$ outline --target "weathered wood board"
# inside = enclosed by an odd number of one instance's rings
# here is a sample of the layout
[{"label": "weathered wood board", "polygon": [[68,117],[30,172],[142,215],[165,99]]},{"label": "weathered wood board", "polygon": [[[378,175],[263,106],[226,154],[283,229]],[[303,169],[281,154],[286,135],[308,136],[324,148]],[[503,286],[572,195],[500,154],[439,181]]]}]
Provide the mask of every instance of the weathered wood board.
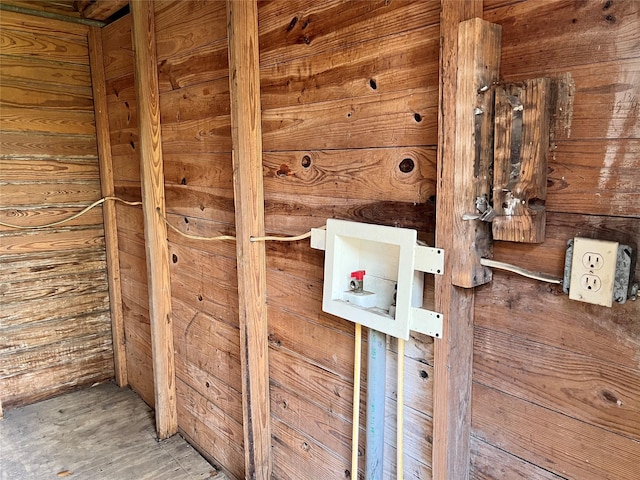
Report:
[{"label": "weathered wood board", "polygon": [[[2,38],[2,67],[0,75],[0,218],[3,222],[25,226],[36,226],[65,219],[101,197],[97,156],[86,26],[4,11],[0,16],[0,34]],[[5,408],[34,402],[85,384],[110,378],[114,373],[108,296],[106,290],[105,250],[100,207],[84,216],[60,226],[37,230],[19,230],[0,226],[0,388],[0,401]]]},{"label": "weathered wood board", "polygon": [[[550,285],[503,272],[494,272],[493,282],[476,290],[475,319],[472,466],[473,478],[511,478],[520,475],[527,478],[634,478],[640,458],[640,408],[636,403],[640,389],[640,327],[640,304],[631,301],[608,308],[568,300],[558,285]],[[493,258],[559,277],[563,275],[566,241],[575,236],[604,239],[637,245],[640,238],[638,146],[638,93],[640,66],[640,12],[637,2],[535,2],[485,1],[485,18],[503,26],[502,79],[510,82],[545,76],[565,83],[565,112],[552,120],[551,138],[556,147],[551,150],[548,163],[546,240],[537,246],[496,241]],[[640,270],[636,267],[635,277],[640,279]]]}]

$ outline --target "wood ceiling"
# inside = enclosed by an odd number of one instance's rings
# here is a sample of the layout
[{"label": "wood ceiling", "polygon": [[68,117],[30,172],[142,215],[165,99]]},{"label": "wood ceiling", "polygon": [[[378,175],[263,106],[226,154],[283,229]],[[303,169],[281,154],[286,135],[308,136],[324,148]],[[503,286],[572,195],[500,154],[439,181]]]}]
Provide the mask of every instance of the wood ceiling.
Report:
[{"label": "wood ceiling", "polygon": [[81,18],[101,21],[105,21],[129,3],[129,0],[0,0],[0,3],[31,10],[56,14],[76,18]]}]

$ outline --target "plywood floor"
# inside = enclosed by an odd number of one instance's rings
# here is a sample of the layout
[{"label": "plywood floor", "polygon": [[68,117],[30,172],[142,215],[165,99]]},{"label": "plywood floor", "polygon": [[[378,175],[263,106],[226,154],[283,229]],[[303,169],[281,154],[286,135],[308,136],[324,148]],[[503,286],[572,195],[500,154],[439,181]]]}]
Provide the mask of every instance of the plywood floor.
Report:
[{"label": "plywood floor", "polygon": [[121,389],[112,384],[103,384],[21,408],[5,411],[4,419],[0,420],[0,480],[42,480],[66,478],[70,480],[226,480],[227,476],[218,472],[178,435],[161,442],[156,441],[152,411],[131,389]]}]

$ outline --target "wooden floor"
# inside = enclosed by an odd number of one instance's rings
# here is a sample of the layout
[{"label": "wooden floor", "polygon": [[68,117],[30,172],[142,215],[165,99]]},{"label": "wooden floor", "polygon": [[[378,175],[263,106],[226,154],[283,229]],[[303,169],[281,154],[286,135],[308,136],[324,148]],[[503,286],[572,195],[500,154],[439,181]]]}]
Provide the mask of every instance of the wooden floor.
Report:
[{"label": "wooden floor", "polygon": [[226,476],[215,469],[178,435],[161,442],[155,440],[153,411],[130,389],[121,389],[112,384],[103,384],[21,408],[5,411],[4,419],[0,420],[0,480],[41,480],[66,478],[74,480],[191,480],[195,479],[226,480]]}]

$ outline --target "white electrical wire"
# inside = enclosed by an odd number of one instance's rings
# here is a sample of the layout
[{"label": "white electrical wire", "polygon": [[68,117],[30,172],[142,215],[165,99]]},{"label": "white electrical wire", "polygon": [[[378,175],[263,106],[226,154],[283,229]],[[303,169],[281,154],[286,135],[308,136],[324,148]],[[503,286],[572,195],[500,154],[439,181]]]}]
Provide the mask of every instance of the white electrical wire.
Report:
[{"label": "white electrical wire", "polygon": [[266,241],[297,241],[305,239],[311,237],[312,232],[311,231],[297,236],[283,237],[273,236],[253,237],[249,237],[251,242]]},{"label": "white electrical wire", "polygon": [[[167,218],[157,209],[158,213],[169,228],[185,238],[202,241],[234,240],[236,240],[236,236],[224,235],[207,237],[189,234],[182,231],[169,222]],[[297,241],[311,237],[311,231],[308,232],[297,236],[283,237],[275,236],[250,237],[250,242],[267,241],[286,241],[290,242]]]},{"label": "white electrical wire", "polygon": [[[64,219],[58,221],[40,225],[30,226],[17,225],[0,221],[0,226],[16,229],[25,230],[36,230],[61,225],[71,221],[83,215],[97,206],[109,200],[117,201],[132,206],[138,206],[143,204],[138,201],[135,202],[127,201],[118,197],[112,196],[107,196],[96,201],[84,208],[80,211]],[[170,223],[158,207],[157,212],[169,228],[185,238],[202,241],[236,240],[236,236],[224,235],[211,237],[207,237],[189,234],[182,231]],[[311,231],[301,235],[286,237],[271,236],[255,237],[250,237],[250,242],[265,241],[297,241],[311,237]]]},{"label": "white electrical wire", "polygon": [[484,266],[503,270],[518,274],[522,276],[544,282],[556,284],[562,284],[564,279],[539,272],[534,272],[514,265],[489,259],[481,258],[480,263]]},{"label": "white electrical wire", "polygon": [[30,226],[17,225],[9,223],[0,222],[0,225],[5,227],[23,230],[34,230],[46,228],[61,225],[77,218],[83,215],[92,209],[108,200],[118,201],[131,206],[142,205],[142,202],[132,202],[124,200],[118,197],[109,196],[100,199],[94,202],[75,214],[74,214],[67,218],[54,222],[40,225]]},{"label": "white electrical wire", "polygon": [[168,221],[166,217],[158,209],[158,213],[168,227],[180,235],[186,238],[194,240],[205,241],[231,240],[236,240],[236,236],[224,235],[209,237],[199,236],[186,233],[180,230]]}]

